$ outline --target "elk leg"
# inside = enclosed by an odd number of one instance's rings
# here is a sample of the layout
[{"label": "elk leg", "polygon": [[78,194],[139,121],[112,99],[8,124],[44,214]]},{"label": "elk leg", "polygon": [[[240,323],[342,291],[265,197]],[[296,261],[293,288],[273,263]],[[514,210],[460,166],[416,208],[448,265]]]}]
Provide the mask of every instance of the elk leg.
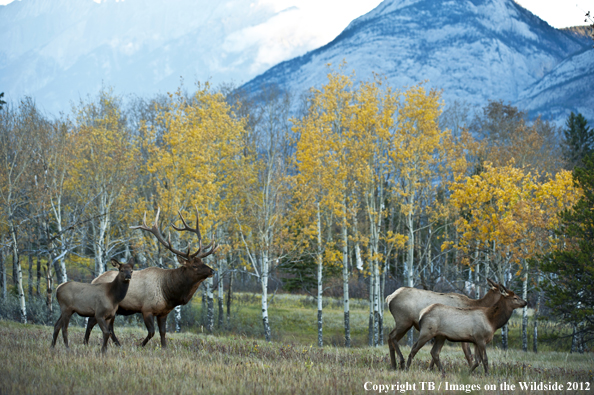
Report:
[{"label": "elk leg", "polygon": [[68,329],[69,323],[72,313],[68,314],[65,314],[62,319],[62,332],[63,338],[66,348],[69,348],[68,341]]},{"label": "elk leg", "polygon": [[163,349],[167,347],[166,334],[166,329],[167,315],[163,316],[157,316],[157,322],[161,339],[161,343]]},{"label": "elk leg", "polygon": [[416,354],[424,345],[427,342],[432,338],[431,335],[421,333],[418,340],[413,346],[409,355],[406,368],[408,370],[411,364],[412,360]]},{"label": "elk leg", "polygon": [[115,335],[114,331],[114,327],[115,315],[113,318],[109,320],[109,330],[112,340],[117,347],[121,347],[121,345],[119,341]]},{"label": "elk leg", "polygon": [[[461,345],[463,351],[466,359],[468,363],[469,367],[472,366],[473,362],[473,357],[470,348],[470,344],[466,342],[462,342]],[[476,354],[476,349],[475,352]]]},{"label": "elk leg", "polygon": [[52,339],[51,347],[54,348],[56,343],[57,338],[62,325],[62,314],[57,321],[54,326],[53,341]]},{"label": "elk leg", "polygon": [[107,345],[110,335],[109,325],[103,317],[95,317],[97,322],[99,325],[103,333],[103,342],[101,350],[104,354],[106,353]]},{"label": "elk leg", "polygon": [[408,331],[413,326],[412,323],[408,323],[408,326],[404,327],[401,325],[399,326],[396,322],[396,327],[391,331],[389,337],[388,342],[390,350],[391,364],[392,368],[396,371],[396,364],[395,351],[398,355],[401,369],[405,369],[405,360],[403,355],[398,345],[398,343],[402,338]]},{"label": "elk leg", "polygon": [[154,335],[155,331],[154,326],[154,318],[151,312],[147,313],[143,313],[143,317],[145,325],[148,331],[148,335],[147,336],[142,343],[141,346],[144,347],[147,343]]},{"label": "elk leg", "polygon": [[484,369],[485,371],[485,375],[488,375],[488,359],[486,351],[486,347],[483,345],[479,348],[478,344],[477,347],[477,351],[476,349],[475,354],[481,353],[481,357],[483,364]]},{"label": "elk leg", "polygon": [[94,316],[92,317],[88,317],[88,320],[86,329],[83,343],[84,345],[88,345],[89,340],[92,330],[97,323],[97,322]]},{"label": "elk leg", "polygon": [[476,368],[483,360],[483,355],[481,349],[481,348],[477,342],[475,345],[475,360],[470,370],[471,374]]},{"label": "elk leg", "polygon": [[431,364],[435,363],[440,370],[441,370],[443,375],[445,375],[445,371],[440,361],[439,356],[446,339],[445,338],[440,336],[435,338],[435,342],[430,352],[432,356],[432,362]]}]

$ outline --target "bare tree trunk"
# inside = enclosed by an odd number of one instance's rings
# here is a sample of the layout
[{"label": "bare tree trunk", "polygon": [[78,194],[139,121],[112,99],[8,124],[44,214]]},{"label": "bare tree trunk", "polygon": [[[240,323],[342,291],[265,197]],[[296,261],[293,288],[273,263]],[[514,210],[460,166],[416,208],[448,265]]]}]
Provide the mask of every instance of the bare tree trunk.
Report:
[{"label": "bare tree trunk", "polygon": [[374,338],[373,334],[374,322],[374,318],[373,303],[375,291],[374,290],[375,283],[374,280],[374,273],[371,258],[370,260],[370,264],[369,287],[369,317],[368,340],[368,345],[372,348]]},{"label": "bare tree trunk", "polygon": [[[11,225],[10,230],[12,239],[13,257],[13,261],[16,268],[17,286],[19,300],[20,304],[21,322],[23,323],[27,323],[27,316],[25,294],[23,288],[22,268],[21,266],[19,252],[17,242],[16,232],[13,225]],[[13,277],[15,274],[13,272]]]},{"label": "bare tree trunk", "polygon": [[268,313],[267,289],[268,283],[268,274],[269,268],[268,255],[268,251],[265,251],[262,256],[261,275],[262,299],[261,301],[262,305],[262,316],[264,335],[267,342],[271,342],[271,330],[269,322]]},{"label": "bare tree trunk", "polygon": [[36,254],[36,294],[39,298],[41,295],[41,263],[40,256]]},{"label": "bare tree trunk", "polygon": [[[533,317],[533,352],[537,354],[538,325],[538,321],[540,310],[541,299],[542,293],[539,288],[539,290],[538,295]],[[537,276],[537,286],[540,286],[540,271]]]},{"label": "bare tree trunk", "polygon": [[378,263],[376,259],[374,259],[374,299],[373,303],[374,313],[374,346],[377,347],[379,346],[379,323],[380,319],[379,314],[379,297],[380,289],[379,291],[380,286],[379,281],[380,280]]},{"label": "bare tree trunk", "polygon": [[229,330],[230,326],[231,305],[232,299],[232,289],[233,279],[234,277],[233,272],[229,272],[228,292],[227,295],[227,327]]},{"label": "bare tree trunk", "polygon": [[[217,324],[219,329],[223,329],[224,315],[224,293],[223,284],[224,286],[223,279],[223,267],[219,267],[219,272],[217,273],[218,279],[217,287],[218,297],[218,319]],[[223,260],[220,261],[223,262]]]},{"label": "bare tree trunk", "polygon": [[[528,352],[528,334],[527,336],[528,328],[528,309],[527,305],[523,307],[522,328],[522,348],[524,352]],[[527,300],[528,296],[528,271],[529,267],[527,261],[526,263],[525,270],[525,274],[523,282],[523,300]]]},{"label": "bare tree trunk", "polygon": [[175,314],[175,331],[176,333],[180,333],[181,331],[181,305],[179,305],[174,308]]},{"label": "bare tree trunk", "polygon": [[2,294],[2,298],[4,301],[7,297],[7,273],[4,256],[3,250],[4,249],[0,247],[0,262],[1,278]]},{"label": "bare tree trunk", "polygon": [[345,347],[351,347],[350,322],[349,290],[349,279],[348,256],[348,241],[347,226],[346,207],[346,203],[343,199],[343,216],[342,239],[342,248],[343,268],[342,272],[343,278],[343,292],[344,314],[345,342]]},{"label": "bare tree trunk", "polygon": [[318,347],[323,347],[323,294],[323,257],[321,227],[321,216],[319,202],[317,205],[317,233],[318,249],[316,258],[317,260],[317,286],[318,284],[317,293],[318,317]]},{"label": "bare tree trunk", "polygon": [[201,303],[202,307],[201,312],[201,322],[203,326],[207,326],[207,322],[206,318],[208,309],[207,294],[207,281],[205,281],[201,284],[202,288],[202,294]]},{"label": "bare tree trunk", "polygon": [[46,279],[46,297],[47,319],[47,323],[51,324],[52,320],[52,309],[53,311],[52,302],[52,295],[53,289],[51,267],[48,262],[48,264],[45,269]]},{"label": "bare tree trunk", "polygon": [[33,271],[32,254],[31,252],[27,255],[28,267],[28,289],[29,301],[31,301],[33,296],[33,284],[34,280]]},{"label": "bare tree trunk", "polygon": [[214,327],[214,317],[213,294],[213,278],[209,277],[204,282],[206,283],[207,301],[207,320],[206,327],[208,332],[212,334]]},{"label": "bare tree trunk", "polygon": [[[408,232],[408,240],[407,271],[407,275],[408,287],[414,287],[414,269],[413,265],[414,261],[414,247],[415,243],[414,226],[412,215],[412,212],[409,212],[406,216],[406,224]],[[414,337],[413,339],[414,333],[412,329],[408,333],[408,343],[411,348],[413,345]]]}]

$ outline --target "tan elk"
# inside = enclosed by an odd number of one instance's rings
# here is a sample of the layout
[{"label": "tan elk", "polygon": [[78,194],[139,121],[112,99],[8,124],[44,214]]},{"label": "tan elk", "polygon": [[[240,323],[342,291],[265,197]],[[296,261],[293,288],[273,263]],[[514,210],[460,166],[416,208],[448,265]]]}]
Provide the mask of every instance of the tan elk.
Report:
[{"label": "tan elk", "polygon": [[488,360],[486,352],[486,345],[492,341],[495,331],[505,325],[511,317],[514,309],[521,308],[527,305],[527,302],[520,298],[512,290],[507,290],[500,284],[499,289],[502,298],[492,307],[457,308],[440,304],[433,304],[423,310],[420,314],[420,333],[418,341],[414,344],[407,362],[407,369],[409,368],[412,360],[416,354],[425,343],[435,337],[435,342],[431,350],[432,362],[436,364],[445,375],[445,372],[438,357],[446,339],[455,342],[470,342],[475,344],[476,361],[469,371],[472,372],[482,361],[486,375],[488,372]]},{"label": "tan elk", "polygon": [[[148,336],[142,342],[143,347],[155,334],[154,319],[156,317],[161,339],[161,346],[166,348],[166,322],[168,314],[177,306],[186,304],[190,301],[200,284],[206,279],[214,275],[213,269],[202,262],[202,259],[216,252],[219,246],[214,242],[203,248],[199,225],[198,213],[196,213],[196,228],[189,227],[179,211],[179,215],[183,224],[182,229],[172,225],[175,230],[192,232],[197,235],[199,244],[197,251],[192,254],[189,246],[187,252],[180,251],[172,247],[170,235],[167,241],[162,235],[158,227],[159,209],[152,227],[147,226],[145,213],[142,225],[130,227],[134,229],[140,229],[153,234],[160,243],[177,256],[180,267],[173,269],[166,269],[151,267],[135,272],[134,279],[131,283],[126,297],[120,304],[116,314],[123,315],[142,314],[145,325],[148,331]],[[111,281],[116,273],[111,271],[103,274],[95,279],[92,283],[103,283]],[[85,337],[85,344],[87,344],[91,332],[96,322],[92,317],[88,322]],[[119,346],[119,342],[112,330],[111,335],[115,344]]]},{"label": "tan elk", "polygon": [[[397,352],[400,362],[400,368],[404,369],[405,361],[397,342],[414,326],[418,331],[419,327],[419,315],[422,310],[432,304],[437,303],[455,307],[489,307],[495,305],[501,297],[498,284],[491,280],[487,279],[490,288],[486,295],[482,298],[477,300],[468,298],[467,296],[455,293],[441,293],[413,288],[407,287],[402,287],[397,290],[386,298],[386,302],[395,321],[395,328],[390,332],[388,342],[391,360],[391,367],[396,370],[396,363],[395,352]],[[462,342],[462,347],[469,366],[472,366],[472,356],[468,344]]]},{"label": "tan elk", "polygon": [[51,347],[55,347],[56,341],[60,330],[62,330],[63,340],[68,349],[68,327],[70,319],[73,313],[92,319],[99,325],[103,333],[103,344],[101,350],[105,353],[110,335],[113,329],[113,322],[119,305],[128,292],[133,270],[133,263],[122,264],[112,258],[112,263],[118,270],[114,275],[111,281],[98,284],[74,282],[67,282],[60,285],[56,290],[56,297],[60,306],[61,314],[55,325]]}]

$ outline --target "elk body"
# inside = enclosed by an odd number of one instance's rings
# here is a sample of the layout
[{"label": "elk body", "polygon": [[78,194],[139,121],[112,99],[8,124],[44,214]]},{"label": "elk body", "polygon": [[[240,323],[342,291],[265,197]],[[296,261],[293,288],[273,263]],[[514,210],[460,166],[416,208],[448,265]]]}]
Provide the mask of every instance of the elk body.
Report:
[{"label": "elk body", "polygon": [[[195,229],[190,228],[180,214],[184,227],[180,228],[173,226],[177,231],[189,231],[197,234],[199,241],[199,249],[194,253],[190,255],[190,248],[186,253],[179,251],[172,247],[170,239],[166,240],[161,234],[158,228],[159,209],[151,229],[146,224],[146,215],[142,225],[131,227],[152,233],[158,241],[177,256],[180,267],[173,269],[165,269],[153,267],[135,272],[134,279],[131,283],[127,294],[120,304],[116,314],[123,315],[141,313],[149,335],[142,342],[143,347],[155,334],[154,319],[156,318],[160,334],[162,347],[166,347],[166,322],[168,314],[177,306],[186,304],[190,301],[200,284],[206,279],[214,275],[213,269],[203,263],[202,259],[215,252],[219,248],[214,242],[203,249],[197,216]],[[111,271],[103,274],[95,279],[94,284],[110,282],[117,273]],[[93,327],[97,323],[94,319],[89,319],[86,330],[84,343],[87,344]],[[111,336],[115,344],[119,346],[119,342],[112,329]]]},{"label": "elk body", "polygon": [[434,304],[424,309],[420,315],[420,333],[418,341],[414,344],[408,359],[407,369],[416,354],[425,343],[435,337],[435,342],[431,350],[432,360],[441,370],[445,374],[443,367],[439,359],[440,352],[446,340],[457,342],[470,342],[475,344],[476,361],[469,371],[472,372],[482,361],[486,375],[488,372],[488,360],[486,352],[486,345],[492,341],[495,331],[505,325],[511,316],[514,309],[526,306],[527,302],[517,296],[513,291],[507,290],[501,285],[499,289],[501,296],[500,300],[492,307],[457,308],[440,304]]},{"label": "elk body", "polygon": [[84,317],[89,317],[99,324],[103,334],[102,353],[106,352],[108,339],[113,328],[113,323],[118,306],[127,294],[131,280],[133,268],[133,263],[122,264],[112,259],[112,263],[118,270],[114,275],[111,281],[99,284],[91,284],[75,282],[67,282],[60,285],[56,290],[56,297],[60,306],[61,314],[54,327],[54,332],[51,347],[55,347],[56,341],[60,330],[62,330],[63,340],[68,349],[68,326],[72,314],[76,313]]},{"label": "elk body", "polygon": [[[397,290],[386,298],[386,302],[395,321],[395,328],[390,332],[388,342],[391,360],[391,367],[396,370],[396,364],[395,351],[399,354],[400,368],[404,369],[405,361],[397,342],[414,326],[419,331],[419,316],[421,311],[427,307],[435,303],[440,303],[444,305],[462,308],[477,307],[489,307],[495,305],[500,299],[499,285],[488,278],[487,280],[491,288],[484,297],[478,300],[472,299],[460,294],[452,293],[447,294],[407,287],[402,287]],[[469,366],[472,366],[472,357],[468,344],[463,343],[462,347]]]}]

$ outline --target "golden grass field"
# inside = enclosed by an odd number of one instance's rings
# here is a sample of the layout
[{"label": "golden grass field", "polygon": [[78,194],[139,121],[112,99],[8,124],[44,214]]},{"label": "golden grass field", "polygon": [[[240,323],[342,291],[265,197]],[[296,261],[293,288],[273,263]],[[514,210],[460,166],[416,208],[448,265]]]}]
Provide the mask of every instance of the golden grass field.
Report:
[{"label": "golden grass field", "polygon": [[[594,353],[575,354],[549,351],[536,354],[513,350],[504,352],[492,346],[487,349],[492,374],[485,376],[481,366],[470,376],[459,345],[445,346],[441,356],[447,373],[444,378],[436,371],[428,371],[430,346],[425,346],[416,357],[409,371],[390,371],[387,345],[377,348],[359,347],[350,349],[330,346],[319,348],[299,342],[267,342],[238,335],[211,335],[187,332],[168,334],[169,347],[161,350],[157,334],[144,349],[137,346],[147,333],[140,327],[120,327],[116,329],[123,346],[119,349],[111,343],[105,356],[100,353],[101,334],[97,328],[93,333],[89,347],[81,345],[85,328],[71,325],[69,331],[70,349],[66,349],[60,336],[55,350],[49,347],[53,328],[39,325],[25,325],[9,321],[0,321],[0,394],[310,394],[378,394],[378,391],[366,390],[374,385],[394,385],[388,393],[400,393],[397,386],[407,383],[417,387],[405,393],[479,393],[500,394],[523,393],[560,393],[556,391],[542,391],[500,390],[502,382],[518,386],[518,382],[557,383],[565,385],[569,382],[590,383],[590,391],[561,391],[561,393],[594,393]],[[433,391],[421,391],[421,382],[432,382],[437,388]],[[450,389],[454,383],[465,390],[445,390],[446,381]],[[483,389],[486,384],[496,386],[497,390],[488,392]],[[409,347],[402,346],[403,354],[408,355]],[[471,385],[482,389],[467,392]]]}]

